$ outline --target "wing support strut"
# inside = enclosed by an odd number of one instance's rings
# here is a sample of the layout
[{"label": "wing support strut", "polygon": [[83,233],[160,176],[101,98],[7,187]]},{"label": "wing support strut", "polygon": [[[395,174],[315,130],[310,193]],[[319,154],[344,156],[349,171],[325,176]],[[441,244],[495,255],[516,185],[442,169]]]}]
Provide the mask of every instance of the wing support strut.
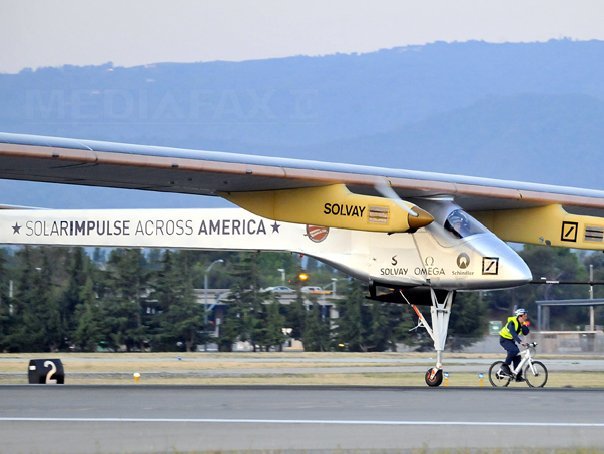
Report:
[{"label": "wing support strut", "polygon": [[432,327],[427,321],[417,306],[411,303],[403,293],[399,290],[400,294],[411,307],[419,318],[419,326],[424,327],[433,341],[437,357],[435,367],[429,369],[426,373],[425,379],[428,386],[435,387],[440,385],[443,379],[442,358],[446,341],[451,310],[452,305],[456,291],[447,291],[443,299],[439,299],[434,289],[430,288],[431,302],[431,313]]}]

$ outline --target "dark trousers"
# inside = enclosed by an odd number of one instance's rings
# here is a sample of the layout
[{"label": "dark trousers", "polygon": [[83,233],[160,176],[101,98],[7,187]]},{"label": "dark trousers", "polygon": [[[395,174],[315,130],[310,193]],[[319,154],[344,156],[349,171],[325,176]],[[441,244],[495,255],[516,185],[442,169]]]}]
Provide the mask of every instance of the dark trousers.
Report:
[{"label": "dark trousers", "polygon": [[513,362],[515,368],[517,367],[521,359],[519,355],[520,352],[518,347],[514,341],[510,340],[500,337],[500,344],[507,352],[507,356],[504,363],[509,366]]}]

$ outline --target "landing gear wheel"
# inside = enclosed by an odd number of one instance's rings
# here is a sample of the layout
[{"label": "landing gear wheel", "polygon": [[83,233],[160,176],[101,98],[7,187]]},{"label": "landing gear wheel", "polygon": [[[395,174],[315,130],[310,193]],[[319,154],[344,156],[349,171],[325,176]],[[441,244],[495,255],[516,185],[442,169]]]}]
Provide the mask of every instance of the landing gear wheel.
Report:
[{"label": "landing gear wheel", "polygon": [[425,375],[425,381],[428,386],[433,387],[437,387],[442,384],[443,378],[443,369],[430,368]]}]

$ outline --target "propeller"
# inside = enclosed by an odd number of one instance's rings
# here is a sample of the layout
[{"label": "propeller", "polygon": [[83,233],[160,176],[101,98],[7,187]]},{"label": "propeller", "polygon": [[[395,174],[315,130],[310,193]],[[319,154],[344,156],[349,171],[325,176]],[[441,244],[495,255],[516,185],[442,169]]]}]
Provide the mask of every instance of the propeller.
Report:
[{"label": "propeller", "polygon": [[416,206],[411,207],[409,203],[400,198],[386,179],[385,181],[376,183],[375,188],[379,193],[393,201],[409,214],[409,225],[415,229],[426,225],[434,220],[433,216],[429,213],[421,208]]},{"label": "propeller", "polygon": [[389,184],[384,181],[376,184],[375,187],[378,192],[387,198],[391,199],[412,216],[416,217],[420,215],[416,212],[405,203],[393,189],[390,184]]}]

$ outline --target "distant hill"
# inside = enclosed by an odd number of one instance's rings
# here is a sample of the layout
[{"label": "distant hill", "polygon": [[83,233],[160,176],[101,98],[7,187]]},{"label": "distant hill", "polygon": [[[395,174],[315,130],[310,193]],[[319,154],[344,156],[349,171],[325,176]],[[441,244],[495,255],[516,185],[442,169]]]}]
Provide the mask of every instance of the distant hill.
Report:
[{"label": "distant hill", "polygon": [[[282,58],[235,63],[221,62],[149,65],[131,68],[115,67],[111,64],[83,67],[68,66],[0,75],[0,130],[6,131],[263,154],[359,163],[601,188],[599,164],[604,156],[604,42],[559,40],[545,43],[497,44],[474,42],[405,47],[364,54]],[[206,203],[198,198],[134,193],[84,192],[0,182],[4,200],[24,204],[59,206],[187,206]]]},{"label": "distant hill", "polygon": [[604,100],[584,95],[514,95],[505,97],[487,97],[468,107],[437,114],[388,132],[308,147],[305,154],[312,159],[341,156],[342,161],[450,173],[457,173],[505,179],[534,181],[562,185],[587,187],[602,189],[602,161],[604,157]]}]

